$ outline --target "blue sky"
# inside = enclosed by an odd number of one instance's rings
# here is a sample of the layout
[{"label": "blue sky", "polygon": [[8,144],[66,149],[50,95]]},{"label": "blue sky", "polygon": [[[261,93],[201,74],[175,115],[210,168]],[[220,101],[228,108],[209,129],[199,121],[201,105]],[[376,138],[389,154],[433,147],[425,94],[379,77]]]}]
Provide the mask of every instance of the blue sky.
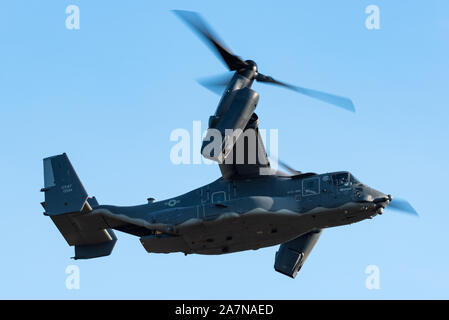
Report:
[{"label": "blue sky", "polygon": [[[0,8],[0,89],[0,141],[2,148],[0,164],[2,214],[0,240],[0,298],[48,299],[132,298],[141,299],[356,299],[449,298],[449,257],[447,253],[449,217],[447,206],[449,115],[449,3],[443,0],[419,1],[269,1],[132,1],[125,5],[107,1],[21,1],[1,1]],[[353,225],[326,230],[296,279],[292,280],[273,270],[275,247],[220,256],[147,254],[136,237],[121,234],[111,257],[73,262],[73,248],[69,247],[50,220],[42,215],[42,157],[67,152],[86,189],[102,203],[124,205],[144,203],[149,196],[162,199],[178,195],[219,178],[219,169],[213,165],[173,165],[170,160],[170,133],[177,128],[191,129],[193,120],[201,120],[204,127],[218,102],[218,97],[197,84],[195,79],[224,72],[224,66],[194,34],[171,13],[170,9],[186,9],[200,12],[236,54],[257,61],[261,72],[294,84],[347,96],[353,99],[357,112],[352,114],[282,89],[258,84],[254,86],[261,96],[257,110],[261,127],[279,129],[279,157],[301,171],[326,172],[348,169],[365,183],[384,192],[408,199],[420,213],[419,219],[388,211],[384,215]],[[65,29],[66,7],[72,3],[80,7],[80,30]],[[380,30],[367,30],[365,8],[372,3],[380,8]],[[365,268],[374,264],[380,269],[380,290],[367,290]],[[68,290],[65,285],[67,265],[80,267],[80,290]]]}]

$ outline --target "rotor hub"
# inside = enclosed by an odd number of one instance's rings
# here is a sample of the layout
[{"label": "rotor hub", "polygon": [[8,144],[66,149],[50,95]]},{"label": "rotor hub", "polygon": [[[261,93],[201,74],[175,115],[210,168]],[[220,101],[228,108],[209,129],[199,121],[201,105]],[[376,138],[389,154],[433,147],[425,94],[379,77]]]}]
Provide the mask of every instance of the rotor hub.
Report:
[{"label": "rotor hub", "polygon": [[247,65],[246,69],[253,70],[251,71],[257,72],[258,70],[257,64],[252,60],[246,60]]},{"label": "rotor hub", "polygon": [[257,64],[252,60],[246,60],[245,63],[246,64],[245,67],[237,71],[239,74],[251,80],[254,80],[256,77],[258,73],[257,70],[258,72]]}]

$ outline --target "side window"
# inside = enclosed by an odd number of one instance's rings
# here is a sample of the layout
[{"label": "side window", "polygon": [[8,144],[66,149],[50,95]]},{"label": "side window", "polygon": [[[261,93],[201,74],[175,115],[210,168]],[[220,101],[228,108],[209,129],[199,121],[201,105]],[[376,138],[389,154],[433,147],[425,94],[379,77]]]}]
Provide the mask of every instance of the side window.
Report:
[{"label": "side window", "polygon": [[223,191],[217,191],[219,192],[214,192],[212,195],[212,203],[218,203],[222,202],[226,200],[226,193]]},{"label": "side window", "polygon": [[320,191],[320,182],[319,178],[310,178],[308,179],[304,179],[302,183],[302,192],[303,196],[317,195]]}]

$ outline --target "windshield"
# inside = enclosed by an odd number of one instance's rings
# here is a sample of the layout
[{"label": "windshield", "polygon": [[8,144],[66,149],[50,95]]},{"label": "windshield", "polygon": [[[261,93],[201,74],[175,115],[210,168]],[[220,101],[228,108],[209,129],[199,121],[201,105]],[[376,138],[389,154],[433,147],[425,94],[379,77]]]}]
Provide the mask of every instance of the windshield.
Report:
[{"label": "windshield", "polygon": [[354,176],[347,172],[343,172],[345,173],[339,173],[332,175],[332,178],[335,185],[340,186],[344,186],[346,187],[351,185],[360,183]]},{"label": "windshield", "polygon": [[336,184],[338,186],[349,186],[350,179],[349,178],[349,173],[337,173],[339,174],[334,174],[332,177],[334,184]]},{"label": "windshield", "polygon": [[350,180],[352,184],[360,184],[360,182],[354,175],[350,174]]}]

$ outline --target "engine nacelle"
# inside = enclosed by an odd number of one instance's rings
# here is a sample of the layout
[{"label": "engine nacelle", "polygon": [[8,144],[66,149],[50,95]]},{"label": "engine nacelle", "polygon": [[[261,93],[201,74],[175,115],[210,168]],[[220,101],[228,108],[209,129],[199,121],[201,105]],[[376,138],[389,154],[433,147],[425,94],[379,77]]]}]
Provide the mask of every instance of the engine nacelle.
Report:
[{"label": "engine nacelle", "polygon": [[317,231],[313,231],[305,234],[297,238],[287,242],[280,245],[279,249],[276,253],[274,266],[275,270],[290,277],[295,278],[320,236],[322,232],[321,230]]},{"label": "engine nacelle", "polygon": [[[233,96],[229,108],[225,114],[213,116],[209,119],[209,128],[203,142],[201,150],[204,157],[218,162],[223,163],[225,159],[233,149],[235,143],[247,125],[257,105],[259,97],[258,93],[251,89],[246,87],[236,90],[231,93]],[[213,140],[217,138],[221,139],[218,142]]]}]

